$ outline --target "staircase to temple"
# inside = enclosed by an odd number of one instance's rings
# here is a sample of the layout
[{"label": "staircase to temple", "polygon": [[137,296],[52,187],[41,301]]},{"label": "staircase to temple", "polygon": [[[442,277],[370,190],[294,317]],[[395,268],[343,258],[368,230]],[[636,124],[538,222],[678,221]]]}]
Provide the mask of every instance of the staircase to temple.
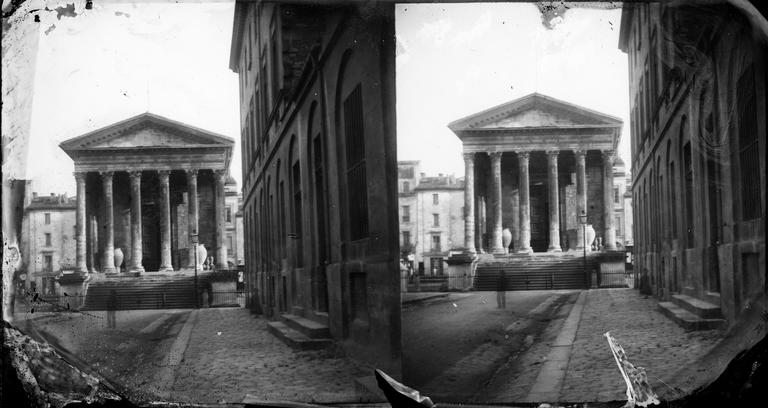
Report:
[{"label": "staircase to temple", "polygon": [[[565,254],[515,254],[483,260],[476,267],[474,283],[474,289],[481,291],[496,291],[500,272],[504,269],[506,280],[506,290],[537,290],[560,289],[582,289],[586,288],[584,257],[567,253]],[[591,254],[586,257],[586,270],[591,271],[597,268],[598,263],[596,254]]]},{"label": "staircase to temple", "polygon": [[89,283],[86,295],[85,303],[82,310],[106,310],[111,290],[115,290],[118,296],[118,308],[122,310],[147,309],[182,309],[195,307],[194,277],[190,276],[146,276],[126,278],[112,278],[96,280]]}]

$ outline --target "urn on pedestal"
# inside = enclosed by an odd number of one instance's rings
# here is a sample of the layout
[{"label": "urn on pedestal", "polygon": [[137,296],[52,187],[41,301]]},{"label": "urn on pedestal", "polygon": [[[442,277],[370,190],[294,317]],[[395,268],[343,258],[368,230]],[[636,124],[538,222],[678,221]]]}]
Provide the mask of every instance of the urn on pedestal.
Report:
[{"label": "urn on pedestal", "polygon": [[124,255],[120,247],[116,248],[114,248],[114,264],[117,271],[122,271],[122,264],[124,259]]},{"label": "urn on pedestal", "polygon": [[512,234],[509,228],[504,228],[502,231],[502,242],[505,252],[505,253],[509,253],[509,246],[512,240]]}]

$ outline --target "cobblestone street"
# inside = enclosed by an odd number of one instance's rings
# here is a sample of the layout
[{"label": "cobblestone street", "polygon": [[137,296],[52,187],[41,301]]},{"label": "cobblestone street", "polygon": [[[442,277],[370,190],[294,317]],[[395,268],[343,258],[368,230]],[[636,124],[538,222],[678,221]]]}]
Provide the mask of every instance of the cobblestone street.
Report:
[{"label": "cobblestone street", "polygon": [[247,309],[233,308],[199,309],[181,364],[175,370],[175,378],[170,394],[171,400],[190,402],[242,402],[247,394],[257,399],[326,402],[350,402],[359,399],[355,392],[354,378],[372,374],[347,359],[336,356],[330,351],[295,351],[267,332],[265,319],[253,316]]},{"label": "cobblestone street", "polygon": [[[550,391],[548,400],[563,402],[602,402],[626,400],[626,387],[604,336],[605,331],[610,331],[624,349],[630,362],[646,369],[649,381],[654,391],[664,398],[674,398],[691,390],[671,390],[667,385],[681,368],[700,359],[721,339],[721,332],[716,330],[688,332],[657,311],[657,299],[642,297],[635,289],[602,289],[583,292],[583,309],[571,313],[567,320],[561,315],[554,319],[550,325],[524,354],[512,356],[506,366],[498,374],[494,381],[495,389],[490,389],[483,400],[501,402],[542,402],[542,388]],[[574,340],[564,353],[557,353],[563,332],[574,331]],[[552,362],[556,356],[560,362],[548,369],[547,364]],[[498,386],[499,381],[506,381],[506,385]],[[569,329],[569,319],[575,324]]]}]

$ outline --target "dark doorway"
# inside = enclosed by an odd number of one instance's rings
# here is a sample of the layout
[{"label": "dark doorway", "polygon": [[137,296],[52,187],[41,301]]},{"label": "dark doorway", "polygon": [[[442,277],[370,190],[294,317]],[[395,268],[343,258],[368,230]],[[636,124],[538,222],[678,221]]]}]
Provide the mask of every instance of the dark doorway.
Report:
[{"label": "dark doorway", "polygon": [[548,206],[546,185],[542,184],[530,185],[530,209],[531,231],[531,247],[534,252],[546,252],[548,248],[549,237],[548,232],[548,228],[549,220],[548,215],[549,211]]}]

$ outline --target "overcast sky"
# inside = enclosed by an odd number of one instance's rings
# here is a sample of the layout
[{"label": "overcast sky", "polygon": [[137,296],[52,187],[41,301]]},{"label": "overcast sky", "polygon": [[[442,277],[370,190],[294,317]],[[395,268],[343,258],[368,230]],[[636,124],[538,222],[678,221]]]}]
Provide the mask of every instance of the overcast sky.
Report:
[{"label": "overcast sky", "polygon": [[[77,17],[57,17],[55,12],[41,12],[40,36],[27,175],[34,181],[33,189],[41,194],[75,192],[72,161],[57,145],[65,140],[147,111],[234,138],[236,142],[230,173],[241,185],[238,77],[228,67],[234,3],[229,1],[170,3],[166,2],[136,3],[121,1],[109,3],[94,2],[94,10],[79,10]],[[538,9],[533,4],[412,4],[396,6],[396,31],[398,36],[397,81],[398,159],[421,160],[425,172],[464,174],[459,140],[446,126],[451,121],[536,91],[624,119],[625,123],[619,153],[629,165],[627,58],[617,49],[620,9],[606,10],[570,9],[552,31],[543,27]]]},{"label": "overcast sky", "polygon": [[450,173],[463,176],[464,168],[460,141],[446,126],[450,122],[499,104],[536,92],[621,118],[625,122],[618,152],[628,167],[630,162],[628,81],[627,56],[617,48],[621,10],[571,8],[566,12],[562,21],[551,30],[544,27],[537,7],[532,4],[494,4],[419,4],[399,5],[396,10],[396,30],[398,38],[397,79],[398,160],[422,160],[422,170],[429,174]]},{"label": "overcast sky", "polygon": [[124,2],[94,2],[94,8],[76,16],[56,18],[56,13],[41,13],[42,20],[36,76],[29,159],[27,174],[33,181],[33,190],[42,194],[67,192],[71,195],[75,193],[74,163],[58,146],[62,141],[148,111],[236,139],[230,171],[240,185],[239,101],[237,75],[229,69],[229,55],[234,7],[234,1],[212,2],[186,2],[182,5],[171,2],[138,3]]}]

